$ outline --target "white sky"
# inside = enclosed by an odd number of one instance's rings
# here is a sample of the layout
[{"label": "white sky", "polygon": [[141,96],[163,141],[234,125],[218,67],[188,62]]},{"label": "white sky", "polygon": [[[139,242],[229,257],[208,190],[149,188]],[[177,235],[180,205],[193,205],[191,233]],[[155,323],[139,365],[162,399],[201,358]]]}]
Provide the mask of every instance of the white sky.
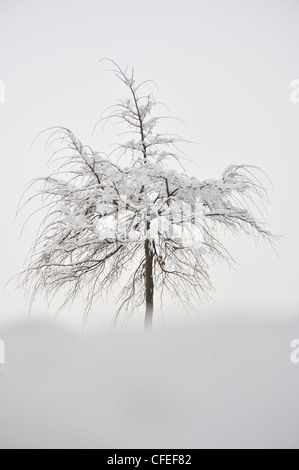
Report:
[{"label": "white sky", "polygon": [[[19,242],[22,217],[17,222],[13,220],[18,200],[28,180],[47,173],[46,166],[47,157],[41,140],[29,151],[30,144],[40,130],[53,125],[64,125],[72,129],[81,140],[99,150],[108,150],[108,139],[100,129],[92,136],[93,127],[103,109],[125,95],[126,91],[111,74],[106,73],[107,65],[97,60],[108,56],[122,65],[134,64],[137,79],[154,79],[159,87],[155,97],[168,105],[173,115],[184,120],[189,127],[179,127],[180,134],[199,143],[188,148],[189,155],[199,166],[191,169],[199,178],[218,177],[229,163],[246,163],[259,166],[269,174],[275,189],[269,192],[271,203],[267,217],[274,233],[284,234],[276,255],[270,247],[260,242],[257,247],[252,240],[227,238],[228,246],[238,263],[237,270],[231,270],[225,265],[217,265],[210,271],[216,290],[213,302],[200,308],[202,315],[238,312],[240,317],[250,315],[291,316],[298,313],[297,275],[298,265],[298,205],[299,105],[290,101],[291,81],[299,77],[299,2],[295,0],[217,0],[153,1],[39,0],[0,0],[0,79],[5,82],[6,100],[0,107],[1,197],[1,321],[26,315],[23,294],[11,283],[4,292],[5,282],[20,270],[36,228],[33,223]],[[70,325],[80,325],[83,304],[79,302],[59,318]],[[115,310],[110,299],[105,307],[101,302],[92,319],[91,325]],[[178,306],[167,302],[165,313],[166,322],[180,315],[186,322],[186,316]],[[41,298],[33,311],[40,315],[46,310]],[[48,313],[55,316],[55,306]]]}]

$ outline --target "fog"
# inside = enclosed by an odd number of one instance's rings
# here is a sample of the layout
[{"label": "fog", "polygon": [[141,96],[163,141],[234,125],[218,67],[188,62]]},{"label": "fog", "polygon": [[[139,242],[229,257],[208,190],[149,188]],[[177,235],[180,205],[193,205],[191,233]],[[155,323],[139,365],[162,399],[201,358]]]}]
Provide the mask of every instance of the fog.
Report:
[{"label": "fog", "polygon": [[[111,143],[119,141],[118,129],[98,126],[93,136],[92,131],[102,111],[117,100],[126,96],[126,89],[106,70],[110,67],[99,59],[106,57],[116,60],[123,68],[128,64],[134,65],[136,80],[154,79],[158,86],[152,89],[157,99],[170,108],[170,114],[183,120],[186,125],[170,121],[172,131],[196,143],[183,149],[196,165],[188,164],[188,170],[198,178],[218,178],[226,166],[232,163],[245,163],[260,167],[270,176],[274,188],[268,183],[270,206],[264,216],[273,233],[282,235],[276,254],[267,244],[226,235],[225,244],[238,263],[232,271],[224,264],[217,264],[211,270],[211,277],[215,286],[214,301],[201,308],[199,314],[220,314],[225,310],[236,309],[265,316],[279,310],[282,317],[298,307],[297,282],[298,246],[297,187],[299,138],[299,104],[291,101],[292,82],[299,77],[298,51],[299,39],[299,2],[292,0],[229,0],[152,1],[149,6],[135,0],[106,2],[95,0],[27,0],[0,0],[0,78],[5,84],[5,102],[0,105],[0,149],[2,157],[1,184],[1,225],[6,228],[1,231],[1,321],[27,317],[23,293],[11,282],[4,292],[5,282],[22,269],[25,256],[34,240],[39,221],[38,217],[33,219],[19,240],[22,225],[35,206],[31,206],[14,221],[17,204],[26,184],[32,179],[49,173],[46,163],[51,151],[45,153],[45,139],[41,137],[29,151],[30,145],[40,131],[50,126],[63,125],[73,130],[82,141],[99,151],[111,152]],[[85,305],[79,301],[60,319],[64,324],[81,329],[81,313]],[[96,306],[90,325],[97,326],[106,314],[111,317],[116,308],[113,301],[117,292],[110,295],[106,307]],[[44,299],[39,298],[32,310],[39,316],[46,308]],[[181,315],[174,302],[164,302],[166,316],[174,310]],[[55,318],[58,302],[48,312]]]},{"label": "fog", "polygon": [[0,448],[7,448],[266,448],[299,448],[299,409],[298,405],[299,367],[291,362],[291,342],[294,338],[294,331],[299,332],[299,321],[295,317],[289,323],[273,322],[272,327],[260,321],[239,322],[235,319],[203,323],[200,328],[179,328],[161,329],[149,334],[136,331],[96,333],[81,338],[52,323],[31,321],[6,328],[1,333],[6,344],[6,365],[0,365]]},{"label": "fog", "polygon": [[[0,0],[0,127],[1,177],[0,192],[1,216],[0,247],[1,256],[0,341],[5,341],[6,363],[0,365],[0,448],[115,448],[119,447],[190,448],[299,447],[299,365],[292,364],[290,343],[299,336],[298,271],[299,246],[298,201],[299,101],[292,99],[299,74],[299,2],[295,0],[221,0],[153,1],[45,0]],[[109,57],[123,66],[134,65],[136,80],[154,79],[159,87],[153,87],[156,99],[170,107],[170,114],[183,120],[187,124],[174,123],[173,131],[196,143],[185,149],[194,164],[186,164],[190,174],[200,178],[218,178],[226,166],[232,163],[244,163],[263,168],[273,183],[267,183],[270,205],[262,214],[274,234],[283,235],[275,251],[265,243],[224,235],[225,244],[237,263],[232,270],[225,263],[213,265],[210,272],[215,289],[211,301],[187,313],[172,299],[163,298],[163,311],[155,309],[153,334],[143,334],[143,310],[111,330],[118,287],[97,303],[82,332],[83,295],[55,320],[62,299],[58,295],[49,309],[43,297],[37,297],[28,320],[28,307],[24,294],[13,281],[6,286],[7,281],[22,269],[24,259],[36,235],[39,217],[32,219],[20,239],[20,232],[29,212],[14,220],[19,199],[28,181],[51,172],[45,165],[49,156],[41,137],[29,151],[31,142],[42,129],[58,125],[68,126],[85,143],[100,151],[111,152],[111,143],[119,141],[114,128],[92,130],[102,111],[119,98],[125,98],[125,91],[99,59]]]}]

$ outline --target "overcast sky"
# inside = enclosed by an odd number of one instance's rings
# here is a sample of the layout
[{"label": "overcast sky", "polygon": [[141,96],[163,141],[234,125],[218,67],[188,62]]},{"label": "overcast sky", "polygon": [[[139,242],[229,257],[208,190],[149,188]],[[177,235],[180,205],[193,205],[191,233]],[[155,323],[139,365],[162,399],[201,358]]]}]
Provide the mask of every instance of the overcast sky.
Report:
[{"label": "overcast sky", "polygon": [[[216,289],[214,301],[197,309],[199,316],[237,314],[242,318],[249,315],[263,315],[289,318],[299,313],[298,288],[298,203],[299,105],[291,102],[291,82],[299,76],[299,2],[295,0],[234,0],[136,1],[109,0],[0,0],[0,78],[5,84],[5,103],[0,103],[1,203],[1,321],[26,315],[23,293],[15,289],[14,282],[3,291],[6,281],[20,270],[36,229],[36,221],[30,225],[19,242],[19,235],[24,218],[13,221],[18,201],[28,180],[47,173],[46,164],[48,156],[41,138],[29,152],[30,144],[39,131],[52,125],[64,125],[72,129],[81,140],[99,150],[109,151],[109,140],[113,131],[108,128],[106,137],[100,127],[92,137],[93,128],[102,110],[126,94],[126,89],[107,71],[107,65],[99,60],[104,57],[112,58],[122,66],[134,65],[137,79],[154,79],[159,86],[154,95],[169,107],[173,115],[182,119],[188,125],[179,127],[180,133],[198,144],[188,146],[189,157],[198,165],[189,169],[199,178],[217,178],[229,163],[246,163],[259,166],[268,173],[275,189],[269,188],[270,205],[266,217],[274,233],[284,235],[275,253],[270,246],[247,239],[227,237],[227,245],[238,264],[235,271],[223,264],[213,266],[211,274]],[[81,325],[82,301],[77,301],[69,312],[61,315],[61,321],[70,325]],[[111,297],[106,305],[101,303],[95,311],[91,325],[115,311]],[[188,322],[185,314],[167,299],[164,318],[170,322],[174,316]],[[45,305],[40,298],[32,311],[39,315],[45,313]],[[55,317],[54,307],[47,314]],[[157,313],[158,323],[162,317]]]}]

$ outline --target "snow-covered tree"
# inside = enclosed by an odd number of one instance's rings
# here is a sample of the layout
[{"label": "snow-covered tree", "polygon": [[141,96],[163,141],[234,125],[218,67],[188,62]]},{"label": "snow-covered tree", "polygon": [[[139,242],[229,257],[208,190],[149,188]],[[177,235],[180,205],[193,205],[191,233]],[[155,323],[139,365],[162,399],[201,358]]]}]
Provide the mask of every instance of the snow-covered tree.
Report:
[{"label": "snow-covered tree", "polygon": [[[136,84],[133,71],[124,71],[113,61],[113,71],[127,88],[128,97],[109,108],[102,115],[101,121],[115,120],[125,126],[125,130],[131,134],[130,140],[117,145],[118,159],[114,158],[115,152],[109,155],[95,151],[85,145],[67,128],[52,128],[48,142],[61,145],[51,158],[56,166],[51,175],[33,181],[39,185],[35,195],[42,197],[45,215],[21,276],[21,285],[30,290],[32,302],[37,293],[45,293],[49,299],[63,287],[65,292],[65,303],[72,301],[81,290],[87,291],[86,315],[90,312],[95,300],[119,281],[122,285],[119,295],[119,313],[123,308],[131,311],[145,304],[145,325],[152,325],[154,299],[166,292],[179,299],[186,307],[194,297],[203,299],[213,287],[208,274],[210,261],[215,257],[229,261],[231,257],[223,245],[217,231],[218,225],[236,234],[259,235],[271,241],[272,235],[250,210],[256,200],[267,201],[266,190],[256,175],[258,169],[245,165],[229,165],[218,179],[201,180],[194,176],[188,176],[182,165],[181,170],[171,168],[171,159],[181,166],[183,156],[178,148],[181,138],[175,135],[159,134],[158,129],[162,117],[152,114],[158,105],[151,93],[144,96],[141,90],[145,83]],[[119,165],[121,156],[131,156],[129,166]]]}]

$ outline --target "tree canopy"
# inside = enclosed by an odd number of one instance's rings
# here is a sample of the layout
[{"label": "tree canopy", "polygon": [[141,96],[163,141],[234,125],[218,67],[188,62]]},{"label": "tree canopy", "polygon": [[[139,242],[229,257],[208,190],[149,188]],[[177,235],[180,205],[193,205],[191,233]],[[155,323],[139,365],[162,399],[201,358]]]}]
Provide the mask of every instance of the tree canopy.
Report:
[{"label": "tree canopy", "polygon": [[[183,165],[184,156],[177,146],[185,140],[178,136],[158,133],[160,122],[165,117],[155,114],[158,105],[152,93],[143,95],[142,90],[146,83],[136,83],[133,69],[128,73],[112,62],[114,72],[126,87],[129,96],[106,109],[99,122],[114,120],[125,127],[130,139],[116,146],[116,151],[108,155],[83,144],[70,129],[63,127],[51,128],[48,143],[58,145],[51,159],[55,169],[49,176],[35,179],[29,186],[35,188],[35,196],[42,197],[44,217],[20,278],[20,284],[30,292],[32,302],[37,293],[45,293],[49,299],[63,287],[65,294],[65,304],[72,301],[81,290],[87,291],[86,316],[90,312],[95,301],[115,284],[122,284],[118,298],[119,312],[123,309],[131,311],[146,304],[146,324],[151,325],[154,299],[166,292],[180,300],[185,307],[195,298],[203,300],[213,287],[209,275],[209,265],[214,258],[232,260],[217,231],[217,227],[223,227],[235,234],[257,235],[271,241],[274,237],[264,224],[256,218],[251,209],[258,203],[267,203],[267,193],[259,177],[260,169],[247,165],[230,164],[217,179],[202,180],[188,174]],[[119,164],[123,155],[130,155],[130,163],[126,166]]]}]

